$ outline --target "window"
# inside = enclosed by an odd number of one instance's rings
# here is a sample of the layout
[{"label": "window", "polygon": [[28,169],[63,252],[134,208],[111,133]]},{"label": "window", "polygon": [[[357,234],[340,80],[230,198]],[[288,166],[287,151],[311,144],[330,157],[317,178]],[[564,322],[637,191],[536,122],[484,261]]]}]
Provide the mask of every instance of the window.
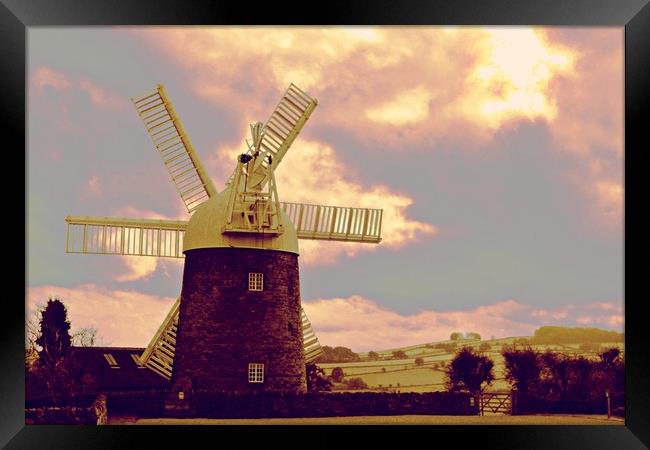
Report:
[{"label": "window", "polygon": [[258,363],[250,363],[248,367],[248,379],[249,383],[263,383],[264,379],[264,364]]},{"label": "window", "polygon": [[248,287],[249,291],[262,291],[263,289],[263,274],[261,273],[249,273],[248,282]]},{"label": "window", "polygon": [[108,354],[108,353],[103,355],[106,360],[110,366],[110,367],[115,369],[119,369],[119,367],[115,359],[112,354]]},{"label": "window", "polygon": [[138,355],[136,354],[131,354],[131,356],[133,360],[140,369],[144,369],[145,367],[142,363]]}]

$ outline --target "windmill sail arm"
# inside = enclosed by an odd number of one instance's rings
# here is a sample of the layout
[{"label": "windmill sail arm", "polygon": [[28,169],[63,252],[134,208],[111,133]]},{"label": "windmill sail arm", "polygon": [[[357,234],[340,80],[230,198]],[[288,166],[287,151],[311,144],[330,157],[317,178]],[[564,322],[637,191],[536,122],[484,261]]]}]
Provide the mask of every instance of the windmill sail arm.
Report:
[{"label": "windmill sail arm", "polygon": [[164,87],[159,84],[153,91],[131,99],[166,167],[172,180],[188,211],[192,212],[207,199],[217,194],[216,190],[201,161]]},{"label": "windmill sail arm", "polygon": [[276,168],[296,138],[317,105],[317,101],[292,83],[286,91],[265,125],[264,130],[259,146],[259,154],[254,163],[247,184],[252,188],[259,186],[263,188],[270,178],[270,172]]},{"label": "windmill sail arm", "polygon": [[301,308],[302,338],[303,336],[303,351],[305,359],[305,363],[308,364],[316,360],[323,352],[321,345],[303,308]]},{"label": "windmill sail arm", "polygon": [[169,257],[183,258],[183,240],[187,221],[143,219],[78,216],[67,216],[66,221],[66,253],[72,253]]},{"label": "windmill sail arm", "polygon": [[178,322],[180,302],[180,296],[175,302],[161,325],[140,357],[140,363],[167,379],[171,379],[173,360],[174,355]]},{"label": "windmill sail arm", "polygon": [[298,203],[280,202],[282,208],[289,217],[293,224],[299,239],[325,240],[349,242],[376,243],[381,242],[381,229],[383,210],[379,209],[344,207]]}]

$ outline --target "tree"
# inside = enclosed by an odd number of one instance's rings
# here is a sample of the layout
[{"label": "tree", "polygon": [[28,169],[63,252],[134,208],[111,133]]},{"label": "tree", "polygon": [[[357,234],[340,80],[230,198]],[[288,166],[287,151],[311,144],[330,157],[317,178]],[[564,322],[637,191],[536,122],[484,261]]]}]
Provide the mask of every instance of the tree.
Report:
[{"label": "tree", "polygon": [[399,360],[400,359],[406,359],[407,357],[406,353],[402,350],[395,350],[397,351],[393,351],[392,354],[393,359]]},{"label": "tree", "polygon": [[67,310],[61,301],[57,299],[49,299],[48,302],[41,315],[40,326],[40,335],[36,340],[36,344],[42,348],[39,354],[39,360],[40,364],[53,369],[68,353],[71,345],[71,337],[69,333],[70,327],[70,323],[67,319]]},{"label": "tree", "polygon": [[346,381],[347,388],[352,390],[367,389],[368,385],[366,384],[362,378],[351,378]]},{"label": "tree", "polygon": [[325,363],[351,362],[355,362],[361,360],[358,354],[353,352],[351,349],[344,347],[338,347],[322,346],[323,354],[319,357],[318,362]]},{"label": "tree", "polygon": [[522,350],[518,350],[513,347],[505,347],[502,352],[505,363],[505,373],[506,377],[519,392],[532,393],[536,389],[540,377],[541,367],[538,353],[529,347]]},{"label": "tree", "polygon": [[44,395],[49,396],[50,402],[55,405],[65,404],[72,394],[73,385],[68,358],[71,345],[70,328],[70,323],[67,318],[67,310],[61,301],[57,299],[49,299],[41,313],[40,322],[40,332],[34,343],[40,348],[38,359],[33,371],[29,372],[26,381],[26,394],[31,397]]},{"label": "tree", "polygon": [[609,370],[615,367],[620,355],[620,349],[616,347],[612,347],[610,349],[602,351],[599,356],[601,363],[606,370]]},{"label": "tree", "polygon": [[379,355],[378,353],[374,351],[370,351],[368,354],[368,359],[371,360],[377,360],[379,359]]},{"label": "tree", "polygon": [[342,381],[344,377],[344,373],[341,367],[336,367],[331,371],[331,376],[332,380],[338,383]]},{"label": "tree", "polygon": [[467,333],[466,336],[468,339],[479,340],[481,340],[481,336],[479,333],[473,332],[469,332],[471,333]]},{"label": "tree", "polygon": [[545,396],[552,398],[566,399],[569,380],[569,358],[565,355],[559,354],[548,350],[540,356],[542,368],[540,374],[541,387]]},{"label": "tree", "polygon": [[319,367],[315,364],[306,364],[307,388],[308,392],[314,392],[331,391],[332,385],[331,381],[326,378],[323,369]]},{"label": "tree", "polygon": [[95,345],[97,338],[97,329],[93,327],[82,327],[75,331],[72,335],[72,345],[79,347],[91,347]]},{"label": "tree", "polygon": [[461,338],[462,338],[463,334],[459,332],[452,332],[450,336],[450,340],[457,340]]},{"label": "tree", "polygon": [[425,363],[424,362],[423,358],[419,357],[415,359],[414,362],[417,366],[421,366]]},{"label": "tree", "polygon": [[490,358],[476,354],[471,348],[464,348],[459,351],[451,362],[447,370],[447,378],[446,382],[448,390],[453,391],[466,391],[475,394],[481,391],[484,383],[488,385],[494,380],[494,375],[493,371],[494,363]]},{"label": "tree", "polygon": [[486,342],[483,342],[479,347],[479,351],[482,352],[486,352],[492,349],[491,345]]}]

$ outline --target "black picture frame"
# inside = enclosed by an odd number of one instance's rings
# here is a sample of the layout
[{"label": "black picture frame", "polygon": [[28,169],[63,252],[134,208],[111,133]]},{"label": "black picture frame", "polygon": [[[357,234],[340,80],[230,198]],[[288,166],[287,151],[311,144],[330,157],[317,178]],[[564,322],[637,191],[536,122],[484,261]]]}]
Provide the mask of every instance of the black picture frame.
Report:
[{"label": "black picture frame", "polygon": [[[17,136],[17,144],[5,146],[6,155],[21,155],[20,148],[27,154],[25,84],[27,28],[35,26],[220,24],[399,25],[403,24],[625,26],[625,311],[626,353],[626,426],[570,426],[430,427],[418,427],[432,445],[450,445],[462,448],[471,441],[483,448],[553,448],[624,449],[647,448],[650,442],[650,353],[645,346],[643,297],[639,297],[642,265],[635,261],[647,247],[647,231],[639,203],[644,198],[641,190],[648,146],[643,119],[650,110],[650,7],[647,0],[552,0],[543,2],[504,0],[430,0],[319,2],[290,6],[272,3],[207,1],[149,0],[136,2],[100,0],[0,0],[0,71],[3,81],[0,115],[4,137]],[[0,444],[12,448],[108,448],[152,445],[151,438],[164,448],[178,442],[188,445],[188,436],[197,439],[207,438],[196,434],[212,433],[225,445],[224,432],[230,431],[242,432],[242,428],[188,427],[178,434],[175,427],[25,426],[24,421],[24,302],[7,295],[3,303],[0,383]],[[340,428],[329,427],[325,433],[321,428],[293,442],[297,445],[309,445],[305,438],[315,443],[336,445]],[[246,433],[247,443],[280,439],[277,427],[257,427],[254,433]],[[380,439],[396,431],[394,427],[372,427],[367,436]],[[4,182],[11,205],[15,202],[15,183]],[[25,160],[18,156],[13,171]],[[10,248],[10,254],[20,254],[20,248]],[[19,247],[19,240],[14,238],[12,244]],[[303,432],[316,427],[301,427]],[[28,276],[25,263],[25,285]]]}]

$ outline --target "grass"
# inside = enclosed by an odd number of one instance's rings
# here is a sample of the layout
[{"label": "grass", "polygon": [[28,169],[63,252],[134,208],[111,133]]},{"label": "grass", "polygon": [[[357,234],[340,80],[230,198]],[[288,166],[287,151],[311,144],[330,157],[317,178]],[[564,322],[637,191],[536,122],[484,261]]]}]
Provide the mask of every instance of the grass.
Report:
[{"label": "grass", "polygon": [[[434,342],[396,349],[377,351],[380,357],[386,359],[374,360],[366,359],[368,353],[360,353],[363,359],[357,362],[339,363],[319,363],[318,366],[324,369],[326,375],[330,375],[332,370],[336,367],[342,367],[346,379],[360,377],[369,387],[368,391],[388,390],[402,392],[429,392],[445,390],[445,367],[454,357],[456,353],[447,353],[443,349],[433,348]],[[512,345],[516,340],[523,337],[512,337],[481,341],[473,340],[458,341],[459,348],[465,345],[472,346],[477,350],[481,343],[487,343],[492,347],[484,354],[492,359],[495,364],[494,368],[495,380],[487,390],[510,390],[510,383],[505,379],[504,362],[501,352],[504,346]],[[543,352],[547,350],[574,355],[583,355],[589,357],[597,357],[595,352],[584,352],[579,349],[580,344],[539,344],[531,345],[533,349]],[[400,360],[390,359],[393,350],[403,350],[408,358]],[[603,347],[617,346],[623,349],[623,343],[602,343]],[[418,357],[423,359],[423,365],[417,366],[414,361]],[[447,344],[453,341],[442,341]]]},{"label": "grass", "polygon": [[181,419],[162,418],[144,419],[115,418],[110,420],[108,424],[153,425],[615,425],[624,425],[624,419],[612,417],[608,420],[606,416],[596,415],[564,415],[492,416],[438,416],[404,415],[402,416],[365,416],[343,417],[272,419],[207,419],[203,418]]}]

